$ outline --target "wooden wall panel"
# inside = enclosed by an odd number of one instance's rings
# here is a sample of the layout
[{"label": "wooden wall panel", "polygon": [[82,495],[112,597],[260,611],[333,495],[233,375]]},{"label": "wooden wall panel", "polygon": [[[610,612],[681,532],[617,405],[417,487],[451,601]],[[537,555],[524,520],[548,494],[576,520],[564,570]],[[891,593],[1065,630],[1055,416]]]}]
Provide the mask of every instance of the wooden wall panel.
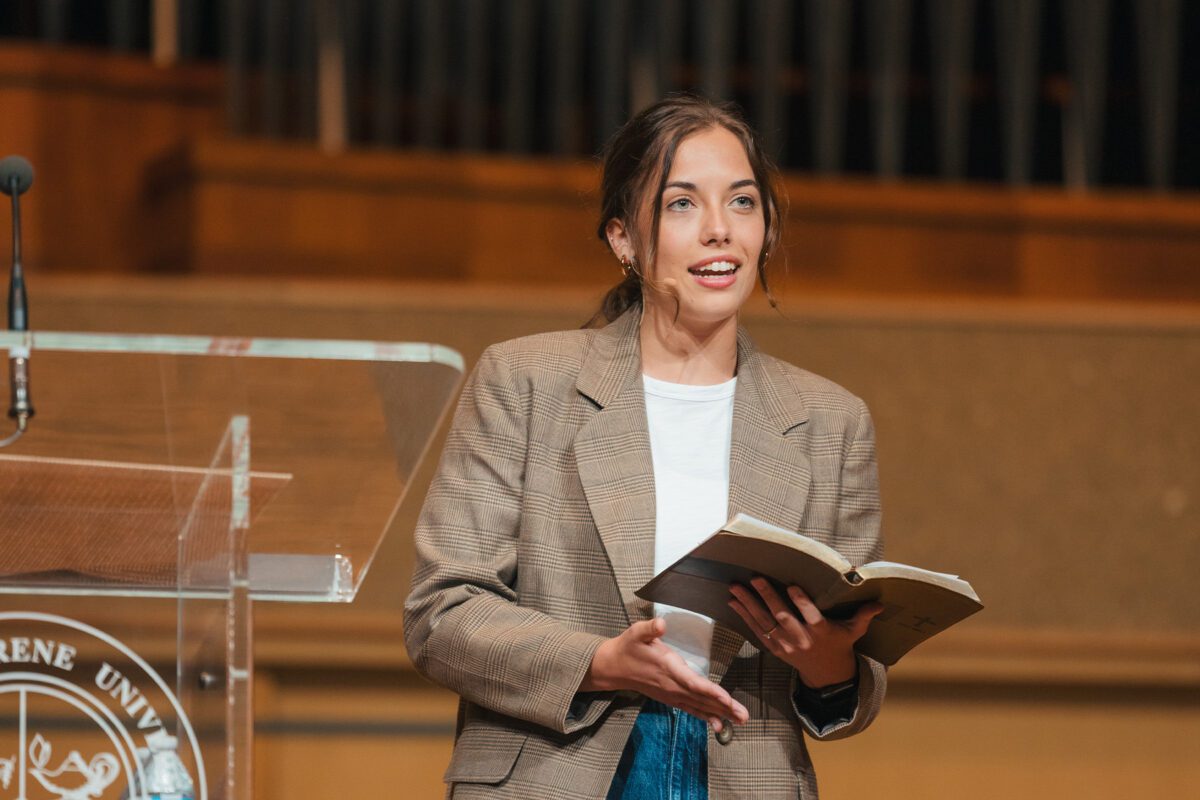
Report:
[{"label": "wooden wall panel", "polygon": [[[617,278],[615,262],[595,237],[597,176],[595,163],[364,150],[328,157],[309,145],[223,139],[221,75],[214,66],[158,68],[136,57],[8,44],[0,48],[0,141],[5,152],[22,152],[33,160],[38,177],[25,203],[28,264],[52,271],[155,271],[220,274],[392,277],[472,282],[601,286]],[[1142,299],[1178,302],[1200,300],[1200,200],[1196,196],[1130,192],[1076,193],[1061,190],[815,179],[790,174],[783,183],[789,202],[785,246],[773,263],[780,292],[815,294]]]},{"label": "wooden wall panel", "polygon": [[[18,152],[30,159],[36,172],[33,187],[22,199],[26,263],[32,269],[86,271],[130,271],[146,261],[145,179],[147,165],[193,136],[216,137],[222,130],[220,71],[211,66],[157,68],[137,56],[6,43],[0,49],[0,156]],[[0,228],[8,240],[9,215],[5,212]]]},{"label": "wooden wall panel", "polygon": [[1200,709],[1194,701],[1164,701],[1131,695],[1127,703],[1096,695],[1088,699],[1034,696],[932,697],[900,690],[893,691],[879,719],[868,731],[851,739],[811,745],[824,799],[841,800],[858,797],[911,798],[915,800],[984,800],[1080,798],[1112,800],[1171,796],[1200,779]]},{"label": "wooden wall panel", "polygon": [[[589,231],[593,172],[554,162],[411,154],[358,153],[332,157],[306,147],[244,142],[198,141],[154,166],[151,183],[165,204],[148,210],[152,219],[159,219],[158,209],[193,208],[188,242],[163,241],[166,254],[189,253],[183,265],[161,258],[150,268],[206,274],[294,274],[324,276],[381,276],[431,280],[586,283],[620,273]],[[154,222],[150,229],[174,232],[176,228]]]},{"label": "wooden wall panel", "polygon": [[[190,241],[164,243],[164,252],[191,254],[183,265],[161,258],[149,266],[207,274],[362,275],[535,284],[599,286],[617,278],[613,258],[595,237],[598,173],[594,164],[413,153],[391,154],[360,152],[328,157],[306,148],[259,143],[197,141],[153,170],[163,195],[186,198],[195,212]],[[793,175],[783,181],[788,203],[784,246],[772,263],[777,288],[795,293],[949,296],[1200,300],[1200,198],[1111,193],[1087,195],[1040,189],[1015,190],[961,185],[888,184],[815,180]]]},{"label": "wooden wall panel", "polygon": [[[1195,693],[1175,697],[1125,690],[1117,697],[1108,688],[1087,693],[1015,693],[995,687],[979,691],[939,690],[895,683],[880,717],[868,731],[850,739],[810,745],[825,799],[838,800],[863,797],[902,800],[1057,800],[1062,797],[1101,800],[1172,796],[1200,781],[1200,706]],[[441,774],[449,760],[455,696],[433,688],[386,686],[377,678],[351,686],[353,673],[330,683],[294,683],[288,675],[273,691],[277,701],[260,704],[257,767],[260,799],[382,795],[431,800],[442,796]]]}]

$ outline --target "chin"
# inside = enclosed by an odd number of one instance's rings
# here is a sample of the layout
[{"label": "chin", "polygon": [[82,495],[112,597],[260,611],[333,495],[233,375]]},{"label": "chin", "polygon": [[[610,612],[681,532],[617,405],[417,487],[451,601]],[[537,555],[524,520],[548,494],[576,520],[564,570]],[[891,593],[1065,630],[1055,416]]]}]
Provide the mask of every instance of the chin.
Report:
[{"label": "chin", "polygon": [[718,304],[710,303],[698,304],[690,306],[682,305],[680,309],[679,320],[684,323],[705,327],[712,327],[736,319],[742,303],[722,303]]}]

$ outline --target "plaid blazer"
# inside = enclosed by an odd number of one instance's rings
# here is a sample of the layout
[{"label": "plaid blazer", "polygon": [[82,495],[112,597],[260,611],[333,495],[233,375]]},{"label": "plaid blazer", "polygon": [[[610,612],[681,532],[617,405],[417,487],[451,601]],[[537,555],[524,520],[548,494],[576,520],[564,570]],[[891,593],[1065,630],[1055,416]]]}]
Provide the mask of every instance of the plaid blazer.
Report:
[{"label": "plaid blazer", "polygon": [[[461,695],[456,744],[445,777],[453,798],[604,798],[644,697],[631,693],[577,693],[599,643],[652,614],[652,607],[632,593],[652,576],[655,518],[654,482],[640,365],[638,315],[632,311],[603,329],[540,334],[495,345],[486,350],[466,384],[416,531],[416,564],[404,622],[406,645],[420,672]],[[739,331],[730,464],[729,507],[822,540],[857,564],[881,555],[877,478],[871,417],[862,401],[826,380],[758,352],[744,331]],[[883,666],[861,656],[859,705],[853,719],[818,731],[793,704],[794,670],[719,624],[713,638],[710,675],[750,710],[751,720],[723,744],[709,733],[709,785],[711,798],[817,798],[817,785],[803,735],[829,740],[864,730],[878,712],[886,686]]]}]

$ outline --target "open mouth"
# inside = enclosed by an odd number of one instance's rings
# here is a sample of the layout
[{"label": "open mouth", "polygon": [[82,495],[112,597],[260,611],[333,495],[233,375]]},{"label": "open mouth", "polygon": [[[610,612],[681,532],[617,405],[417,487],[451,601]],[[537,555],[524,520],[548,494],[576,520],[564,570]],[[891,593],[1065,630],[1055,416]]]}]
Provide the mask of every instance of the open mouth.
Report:
[{"label": "open mouth", "polygon": [[687,269],[691,274],[703,277],[718,277],[732,275],[739,269],[739,265],[730,261],[718,261]]}]

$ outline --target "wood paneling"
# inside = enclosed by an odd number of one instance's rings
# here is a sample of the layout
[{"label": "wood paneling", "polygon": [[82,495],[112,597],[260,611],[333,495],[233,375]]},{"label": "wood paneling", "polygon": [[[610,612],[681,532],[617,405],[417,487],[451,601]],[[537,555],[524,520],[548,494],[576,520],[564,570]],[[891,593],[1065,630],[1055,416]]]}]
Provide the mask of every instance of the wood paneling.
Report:
[{"label": "wood paneling", "polygon": [[[0,156],[15,152],[30,158],[36,172],[33,187],[22,199],[26,264],[31,270],[128,271],[147,261],[145,248],[150,240],[145,214],[144,182],[147,165],[193,136],[215,137],[222,131],[221,80],[218,68],[200,66],[157,68],[138,56],[7,43],[0,47]],[[8,241],[9,215],[5,212],[0,230]]]},{"label": "wood paneling", "polygon": [[332,157],[300,145],[284,146],[253,142],[199,141],[154,167],[152,184],[170,209],[186,205],[193,210],[190,242],[168,244],[167,251],[191,253],[189,264],[157,263],[160,268],[211,274],[296,274],[326,276],[381,276],[439,280],[481,280],[525,283],[546,281],[563,284],[601,280],[620,274],[615,261],[605,257],[589,226],[593,170],[555,162],[416,154],[358,153]]},{"label": "wood paneling", "polygon": [[[223,140],[220,74],[210,66],[156,68],[135,57],[9,45],[0,49],[0,137],[5,149],[30,156],[38,173],[34,188],[24,199],[27,263],[34,269],[80,271],[155,271],[229,274],[398,277],[437,280],[599,286],[617,279],[615,262],[595,236],[597,169],[589,162],[369,151],[327,157],[309,145]],[[963,185],[824,181],[791,174],[783,183],[789,206],[784,249],[772,261],[777,289],[792,294],[910,295],[1200,301],[1200,197],[1133,192],[1074,193],[1048,189],[1015,190]]]},{"label": "wood paneling", "polygon": [[[595,237],[598,173],[594,164],[407,153],[360,152],[328,157],[306,147],[247,142],[197,141],[154,168],[157,197],[174,198],[159,209],[191,208],[190,240],[166,240],[155,267],[208,274],[363,275],[530,284],[601,285],[617,278],[613,258]],[[1053,190],[815,180],[792,175],[783,182],[789,206],[783,251],[771,262],[776,286],[796,293],[1122,299],[1200,300],[1200,198],[1132,193],[1076,194]],[[151,230],[171,232],[171,225],[154,223]],[[169,260],[182,253],[188,260],[182,264]]]}]

